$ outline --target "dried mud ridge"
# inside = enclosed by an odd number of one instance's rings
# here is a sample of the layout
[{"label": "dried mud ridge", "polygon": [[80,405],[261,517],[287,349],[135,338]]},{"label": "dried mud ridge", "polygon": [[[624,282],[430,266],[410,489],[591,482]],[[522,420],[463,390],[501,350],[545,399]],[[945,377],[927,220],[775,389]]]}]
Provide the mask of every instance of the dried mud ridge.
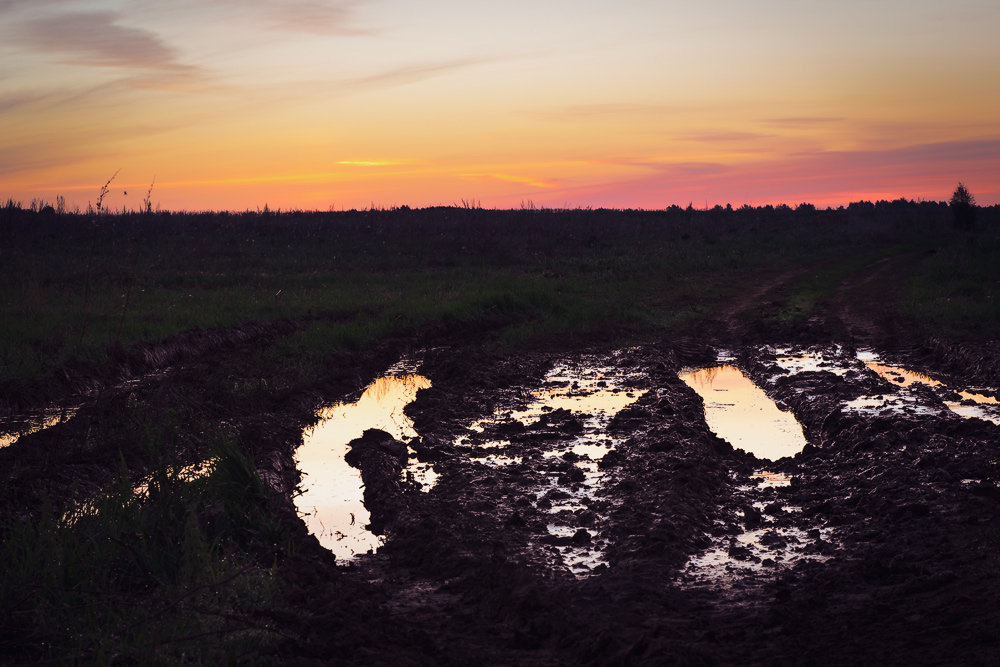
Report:
[{"label": "dried mud ridge", "polygon": [[[539,386],[554,357],[461,361],[446,352],[430,353],[421,370],[434,382],[407,409],[420,437],[412,443],[421,461],[432,461],[441,478],[427,494],[401,480],[406,448],[383,432],[370,431],[353,443],[349,462],[361,469],[373,526],[388,538],[380,552],[336,567],[309,561],[285,571],[309,611],[303,638],[283,645],[282,658],[293,664],[755,665],[994,664],[1000,648],[1000,462],[1000,427],[980,419],[898,413],[872,417],[838,409],[856,396],[894,393],[898,388],[872,373],[784,372],[758,347],[740,353],[739,366],[799,418],[811,444],[797,457],[762,463],[709,432],[700,398],[677,378],[681,366],[714,361],[715,350],[688,344],[635,349],[605,360],[626,372],[638,399],[607,425],[619,445],[599,462],[604,482],[576,511],[551,512],[559,492],[533,493],[550,479],[571,490],[584,479],[578,455],[538,456],[540,450],[580,432],[579,419],[558,410],[526,427],[502,419],[487,426],[480,439],[505,438],[504,460],[490,465],[459,444],[470,423],[501,408],[525,404],[524,386]],[[701,572],[688,561],[720,545],[736,565],[723,572]],[[750,475],[762,468],[791,476],[789,487],[760,486]],[[589,551],[599,555],[585,574],[571,572],[562,556]],[[948,356],[932,346],[915,355],[947,367]],[[736,537],[759,530],[759,551],[747,550]],[[995,359],[980,358],[974,369],[995,368]]]}]

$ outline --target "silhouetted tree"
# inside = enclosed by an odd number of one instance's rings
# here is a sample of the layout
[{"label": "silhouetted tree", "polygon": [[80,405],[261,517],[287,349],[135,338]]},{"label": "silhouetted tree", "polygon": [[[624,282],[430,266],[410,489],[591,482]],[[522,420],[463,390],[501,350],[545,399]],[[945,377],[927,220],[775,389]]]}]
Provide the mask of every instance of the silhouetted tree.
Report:
[{"label": "silhouetted tree", "polygon": [[975,222],[977,210],[976,202],[975,198],[960,181],[949,202],[950,207],[954,216],[954,221],[956,228],[963,229],[971,229]]}]

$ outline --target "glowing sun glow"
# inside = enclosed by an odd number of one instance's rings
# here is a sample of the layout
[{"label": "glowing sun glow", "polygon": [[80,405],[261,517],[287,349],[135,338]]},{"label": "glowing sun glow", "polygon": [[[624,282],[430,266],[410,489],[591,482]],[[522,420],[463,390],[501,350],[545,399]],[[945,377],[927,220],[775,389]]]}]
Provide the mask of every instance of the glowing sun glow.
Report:
[{"label": "glowing sun glow", "polygon": [[425,206],[475,199],[485,206],[510,207],[528,199],[545,206],[663,207],[672,204],[842,204],[861,199],[946,199],[961,179],[982,204],[1000,203],[1000,9],[994,0],[801,2],[716,0],[702,3],[590,0],[488,3],[327,0],[181,0],[165,3],[112,0],[3,0],[0,14],[0,196],[25,201],[63,197],[84,208],[111,174],[121,168],[109,200],[111,208],[137,208],[155,176],[152,201],[170,209],[341,208],[402,204]]}]

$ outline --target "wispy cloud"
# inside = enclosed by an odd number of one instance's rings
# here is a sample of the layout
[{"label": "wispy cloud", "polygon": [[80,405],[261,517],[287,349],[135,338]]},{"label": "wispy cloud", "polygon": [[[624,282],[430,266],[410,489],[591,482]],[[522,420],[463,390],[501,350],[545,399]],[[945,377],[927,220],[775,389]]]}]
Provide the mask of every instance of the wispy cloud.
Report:
[{"label": "wispy cloud", "polygon": [[18,110],[24,107],[39,103],[53,97],[53,95],[48,93],[26,92],[14,92],[4,94],[0,99],[0,115]]},{"label": "wispy cloud", "polygon": [[773,118],[763,119],[762,123],[769,126],[791,129],[809,129],[824,125],[831,125],[841,123],[848,119],[840,117],[789,117],[785,118]]},{"label": "wispy cloud", "polygon": [[471,173],[462,175],[463,179],[475,181],[489,180],[513,183],[527,185],[534,188],[545,189],[551,189],[559,186],[559,182],[553,179],[539,178],[501,173]]},{"label": "wispy cloud", "polygon": [[68,0],[0,0],[0,14],[11,13],[21,10],[37,11],[52,6],[65,5]]},{"label": "wispy cloud", "polygon": [[75,108],[90,107],[103,102],[116,103],[115,94],[120,91],[120,85],[114,81],[88,85],[84,82],[80,87],[48,88],[40,90],[23,89],[5,94],[0,100],[0,115],[7,114],[24,118],[41,118],[45,112],[60,112],[65,113]]},{"label": "wispy cloud", "polygon": [[493,59],[485,58],[463,58],[444,62],[407,66],[356,79],[348,83],[346,87],[357,88],[374,88],[399,86],[413,83],[443,75],[458,70],[487,62]]},{"label": "wispy cloud", "polygon": [[231,7],[245,16],[249,15],[265,29],[324,35],[360,36],[374,34],[373,30],[357,26],[357,1],[349,0],[200,0],[194,5],[201,7],[209,4],[224,7]]},{"label": "wispy cloud", "polygon": [[643,169],[663,174],[700,176],[704,175],[722,173],[730,168],[726,165],[720,162],[688,160],[649,159],[626,157],[599,158],[590,162],[594,164]]},{"label": "wispy cloud", "polygon": [[337,164],[346,166],[367,167],[397,166],[409,164],[408,162],[400,161],[376,160],[360,160],[356,161],[348,160],[338,161]]},{"label": "wispy cloud", "polygon": [[992,137],[979,140],[962,140],[914,144],[883,149],[844,151],[803,151],[787,154],[785,162],[796,161],[822,164],[831,172],[850,171],[866,178],[876,176],[884,180],[887,170],[902,173],[933,173],[967,166],[971,169],[977,165],[992,164],[1000,168],[1000,138]]},{"label": "wispy cloud", "polygon": [[57,157],[51,154],[40,152],[36,145],[26,144],[18,144],[16,145],[0,145],[0,176],[22,173],[29,170],[36,170],[55,166],[59,163]]},{"label": "wispy cloud", "polygon": [[180,71],[191,71],[196,68],[180,63],[178,52],[153,32],[120,24],[121,15],[115,12],[103,11],[99,12],[75,12],[30,19],[20,23],[14,32],[13,41],[20,46],[46,54],[59,54],[70,59],[59,61],[63,63],[92,66]]},{"label": "wispy cloud", "polygon": [[764,133],[746,132],[709,132],[705,133],[694,133],[675,136],[677,140],[701,143],[720,143],[725,144],[740,143],[774,138],[777,135]]},{"label": "wispy cloud", "polygon": [[268,3],[267,12],[274,29],[316,34],[347,35],[368,35],[374,32],[356,27],[354,3],[325,2],[314,0],[300,0],[292,2]]},{"label": "wispy cloud", "polygon": [[[711,203],[795,203],[803,201],[835,205],[864,198],[913,198],[946,199],[960,179],[983,192],[995,192],[998,185],[995,174],[1000,173],[1000,137],[991,137],[977,141],[952,141],[917,144],[897,148],[856,151],[817,151],[769,156],[765,158],[732,164],[705,162],[676,162],[633,159],[619,159],[603,161],[609,164],[644,168],[645,172],[622,179],[613,177],[604,182],[569,186],[559,190],[559,195],[585,203],[643,204],[656,206],[707,200]],[[982,203],[992,203],[984,196]]]},{"label": "wispy cloud", "polygon": [[95,140],[89,140],[75,144],[62,143],[55,147],[51,140],[42,138],[9,145],[0,145],[0,176],[9,176],[20,177],[33,172],[41,172],[53,168],[64,168],[71,165],[103,159],[110,155],[110,150]]},{"label": "wispy cloud", "polygon": [[544,113],[543,115],[562,119],[570,117],[621,116],[656,115],[675,111],[679,108],[665,105],[634,103],[594,103],[592,104],[582,104],[570,105]]}]

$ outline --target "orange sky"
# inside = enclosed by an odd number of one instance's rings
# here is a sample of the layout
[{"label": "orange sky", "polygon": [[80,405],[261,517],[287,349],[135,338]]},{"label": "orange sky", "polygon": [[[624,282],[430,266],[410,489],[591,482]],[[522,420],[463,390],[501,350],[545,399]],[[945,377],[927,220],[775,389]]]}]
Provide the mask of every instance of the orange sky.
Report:
[{"label": "orange sky", "polygon": [[489,208],[521,205],[647,207],[810,202],[823,207],[863,199],[946,199],[961,179],[983,205],[1000,203],[1000,12],[996,0],[815,2],[707,0],[696,7],[665,1],[511,0],[507,2],[260,0],[89,1],[61,0],[0,0],[0,197],[24,201],[64,196],[71,206],[95,201],[100,186],[120,168],[108,201],[113,208],[137,208],[154,177],[152,202],[168,209],[341,208],[450,204],[473,198]]}]

